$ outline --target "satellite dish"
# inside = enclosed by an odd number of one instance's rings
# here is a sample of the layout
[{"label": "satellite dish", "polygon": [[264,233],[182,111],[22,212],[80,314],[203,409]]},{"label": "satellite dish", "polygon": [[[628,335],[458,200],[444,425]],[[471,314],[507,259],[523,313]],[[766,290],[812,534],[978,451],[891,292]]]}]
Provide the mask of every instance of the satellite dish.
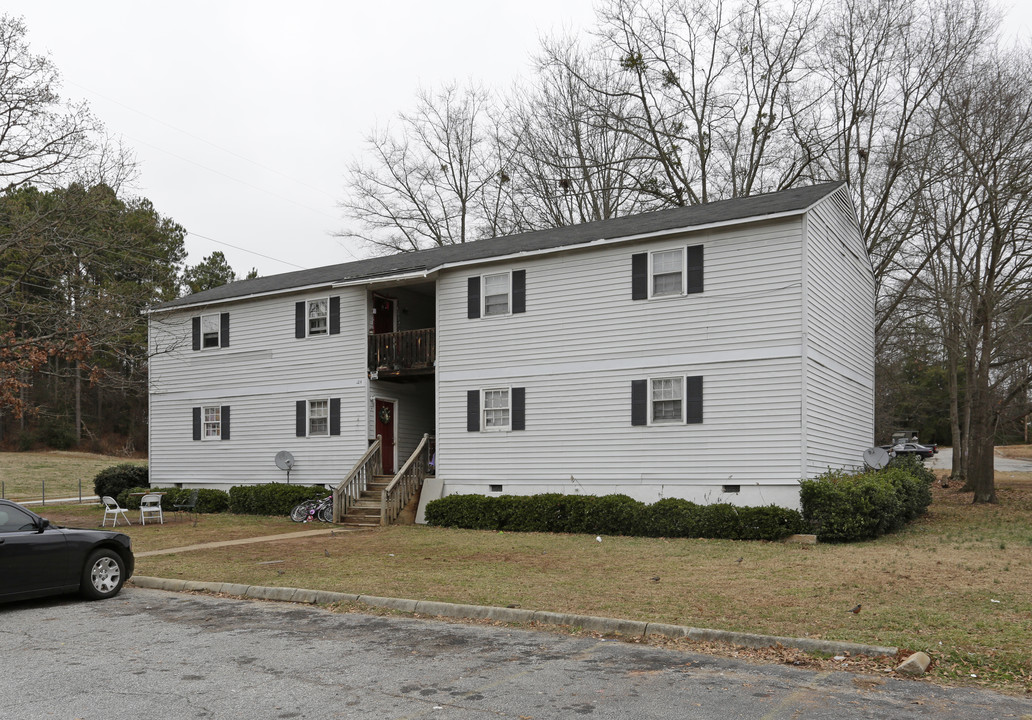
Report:
[{"label": "satellite dish", "polygon": [[882,469],[887,465],[890,459],[889,453],[881,447],[874,446],[864,451],[863,455],[863,459],[866,465],[874,469]]},{"label": "satellite dish", "polygon": [[294,456],[288,451],[279,451],[275,457],[275,463],[278,468],[287,472],[287,483],[289,483],[289,478],[290,472],[295,462]]}]

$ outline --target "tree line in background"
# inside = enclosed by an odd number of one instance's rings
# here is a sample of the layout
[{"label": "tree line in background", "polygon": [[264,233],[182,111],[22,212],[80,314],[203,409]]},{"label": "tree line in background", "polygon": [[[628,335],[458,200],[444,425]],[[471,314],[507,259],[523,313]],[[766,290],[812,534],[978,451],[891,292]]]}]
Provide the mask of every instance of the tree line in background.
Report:
[{"label": "tree line in background", "polygon": [[127,452],[146,447],[146,306],[231,280],[236,276],[219,251],[192,267],[184,267],[186,230],[158,213],[149,200],[127,194],[137,172],[133,156],[109,138],[85,104],[66,103],[57,93],[59,74],[48,58],[31,53],[22,21],[0,16],[0,174],[6,186],[0,198],[0,439],[8,446],[27,448],[39,443],[66,449],[86,440],[92,449]]},{"label": "tree line in background", "polygon": [[[413,109],[367,137],[366,153],[352,164],[342,209],[353,225],[345,231],[383,252],[406,251],[766,192],[829,180],[848,180],[877,281],[876,429],[880,440],[901,427],[955,447],[954,473],[982,503],[996,500],[992,474],[993,442],[1021,440],[1027,431],[1032,350],[1032,193],[1032,90],[1025,81],[1032,67],[1028,46],[1005,47],[996,13],[985,0],[795,0],[602,0],[591,31],[543,40],[532,76],[502,94],[474,85],[451,84],[421,92]],[[8,184],[0,203],[0,430],[24,445],[41,436],[52,444],[113,436],[142,448],[146,405],[146,323],[141,311],[149,305],[236,278],[220,252],[184,269],[183,228],[126,192],[136,171],[132,157],[110,140],[86,106],[63,102],[55,93],[57,74],[47,58],[31,54],[21,22],[3,17],[0,21],[0,172]]]},{"label": "tree line in background", "polygon": [[342,206],[352,223],[345,231],[384,251],[404,251],[742,196],[831,180],[848,180],[878,283],[876,331],[876,428],[881,440],[897,429],[916,429],[924,440],[954,445],[954,474],[980,502],[994,502],[993,442],[1026,440],[1032,360],[1032,89],[1026,81],[1032,67],[1029,45],[1005,47],[996,10],[986,0],[794,0],[602,0],[594,29],[579,37],[552,37],[542,42],[533,77],[504,94],[457,83],[420,93],[414,109],[367,136],[365,154],[352,165]]}]

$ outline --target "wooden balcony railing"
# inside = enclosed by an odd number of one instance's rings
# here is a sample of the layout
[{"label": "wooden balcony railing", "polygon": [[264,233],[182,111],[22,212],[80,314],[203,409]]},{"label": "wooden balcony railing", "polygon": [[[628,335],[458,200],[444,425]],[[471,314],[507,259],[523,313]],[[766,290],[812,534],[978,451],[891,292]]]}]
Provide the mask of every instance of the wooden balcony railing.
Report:
[{"label": "wooden balcony railing", "polygon": [[389,333],[373,334],[369,336],[369,353],[368,362],[369,370],[381,376],[428,373],[433,371],[435,360],[435,328],[418,329]]}]

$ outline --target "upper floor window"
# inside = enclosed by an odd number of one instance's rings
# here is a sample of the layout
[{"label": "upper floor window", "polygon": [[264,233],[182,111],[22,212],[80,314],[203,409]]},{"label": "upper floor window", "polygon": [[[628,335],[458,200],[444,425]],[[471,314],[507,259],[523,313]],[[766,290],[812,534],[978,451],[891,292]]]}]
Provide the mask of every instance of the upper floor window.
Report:
[{"label": "upper floor window", "polygon": [[192,349],[195,351],[212,348],[229,347],[229,312],[192,316]]},{"label": "upper floor window", "polygon": [[651,293],[653,297],[667,295],[680,295],[683,291],[683,269],[684,255],[681,249],[651,253]]},{"label": "upper floor window", "polygon": [[327,297],[315,300],[309,300],[307,304],[308,336],[328,334],[329,328],[328,319],[329,317]]},{"label": "upper floor window", "polygon": [[505,316],[526,313],[526,270],[513,270],[515,271],[474,276],[468,277],[467,300],[467,318],[472,319],[493,316]]},{"label": "upper floor window", "polygon": [[704,245],[698,245],[664,250],[632,254],[632,300],[667,297],[674,297],[703,292],[704,282]]},{"label": "upper floor window", "polygon": [[220,346],[220,314],[210,314],[201,316],[201,341],[202,348],[211,348]]},{"label": "upper floor window", "polygon": [[483,312],[484,316],[505,315],[509,313],[510,288],[510,273],[501,273],[483,276],[484,298],[484,307]]}]

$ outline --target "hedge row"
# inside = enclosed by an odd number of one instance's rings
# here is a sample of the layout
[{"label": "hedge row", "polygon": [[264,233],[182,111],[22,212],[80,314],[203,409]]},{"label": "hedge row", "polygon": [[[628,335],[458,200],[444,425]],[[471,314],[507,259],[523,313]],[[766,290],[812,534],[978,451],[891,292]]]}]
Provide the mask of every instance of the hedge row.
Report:
[{"label": "hedge row", "polygon": [[[199,489],[196,512],[209,513],[230,512],[240,514],[263,515],[287,515],[293,507],[305,500],[324,497],[330,493],[322,487],[314,487],[271,483],[257,486],[234,486],[227,492],[215,489]],[[117,501],[124,508],[135,510],[139,508],[142,495],[133,493],[145,493],[152,490],[164,493],[162,507],[167,511],[177,504],[187,503],[192,489],[133,487],[125,490],[117,495]]]},{"label": "hedge row", "polygon": [[831,471],[801,484],[802,513],[776,506],[756,507],[737,507],[727,504],[699,505],[682,499],[665,499],[648,506],[625,495],[600,496],[551,494],[512,496],[452,495],[426,504],[426,523],[434,526],[504,531],[580,533],[637,536],[761,540],[777,540],[795,533],[815,533],[820,541],[853,541],[873,538],[897,530],[926,511],[931,501],[931,486],[936,477],[916,457],[906,456],[894,459],[884,470],[855,473]]},{"label": "hedge row", "polygon": [[[162,488],[134,487],[126,490],[119,494],[116,498],[120,506],[133,510],[139,509],[143,493],[154,491],[163,493],[162,508],[166,511],[171,511],[174,505],[187,503],[192,490],[177,488]],[[229,495],[224,491],[213,489],[199,489],[195,512],[202,513],[217,513],[226,512],[229,508]]]},{"label": "hedge row", "polygon": [[871,539],[900,529],[907,523],[926,512],[931,502],[931,486],[936,477],[918,459],[911,456],[906,458],[895,458],[886,469],[856,473],[830,470],[817,478],[802,482],[800,494],[803,519],[822,542],[844,542]]},{"label": "hedge row", "polygon": [[776,540],[803,531],[802,518],[797,511],[774,506],[760,507],[737,507],[727,504],[700,505],[681,499],[665,499],[648,506],[625,495],[592,496],[585,495],[541,494],[530,496],[513,496],[451,495],[427,504],[425,514],[427,524],[436,526],[503,531],[580,533],[632,536]]}]

